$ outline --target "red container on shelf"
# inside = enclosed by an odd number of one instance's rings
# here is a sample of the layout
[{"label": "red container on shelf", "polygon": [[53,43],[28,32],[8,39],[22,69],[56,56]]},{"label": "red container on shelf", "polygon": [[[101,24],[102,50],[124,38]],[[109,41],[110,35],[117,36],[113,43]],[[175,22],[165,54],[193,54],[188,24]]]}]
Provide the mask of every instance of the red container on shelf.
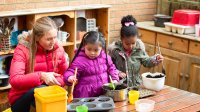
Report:
[{"label": "red container on shelf", "polygon": [[200,24],[200,14],[199,16],[199,26]]},{"label": "red container on shelf", "polygon": [[199,21],[200,11],[196,10],[183,9],[181,10],[176,10],[173,15],[172,22],[172,23],[181,25],[190,26],[194,26],[195,24],[199,24]]}]

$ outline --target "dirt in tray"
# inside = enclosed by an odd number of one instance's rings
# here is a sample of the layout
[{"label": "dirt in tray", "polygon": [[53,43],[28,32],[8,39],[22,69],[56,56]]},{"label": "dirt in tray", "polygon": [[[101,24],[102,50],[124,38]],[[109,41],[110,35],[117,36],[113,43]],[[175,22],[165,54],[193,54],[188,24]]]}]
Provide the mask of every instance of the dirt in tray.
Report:
[{"label": "dirt in tray", "polygon": [[89,100],[85,100],[84,102],[92,102],[96,99],[87,99]]},{"label": "dirt in tray", "polygon": [[[126,89],[127,88],[126,84],[120,84],[118,85],[119,84],[115,85],[115,90],[119,90]],[[108,86],[104,86],[103,88],[107,90],[113,90],[113,88]]]},{"label": "dirt in tray", "polygon": [[71,103],[76,103],[80,101],[75,99],[71,101],[73,102]]},{"label": "dirt in tray", "polygon": [[116,90],[126,89],[127,87],[127,86],[123,84],[121,85],[117,85],[115,89]]},{"label": "dirt in tray", "polygon": [[106,102],[110,100],[109,98],[104,98],[102,99],[97,100],[101,102]]}]

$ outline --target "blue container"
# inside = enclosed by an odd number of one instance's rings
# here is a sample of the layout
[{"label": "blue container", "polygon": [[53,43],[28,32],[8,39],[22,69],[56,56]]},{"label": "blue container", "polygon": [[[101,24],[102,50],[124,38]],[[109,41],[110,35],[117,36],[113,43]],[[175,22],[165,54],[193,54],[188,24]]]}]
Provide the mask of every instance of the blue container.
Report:
[{"label": "blue container", "polygon": [[19,35],[24,31],[28,31],[26,30],[17,30],[19,31],[15,31],[11,33],[11,40],[10,38],[11,45],[12,47],[17,46],[18,42],[18,35]]}]

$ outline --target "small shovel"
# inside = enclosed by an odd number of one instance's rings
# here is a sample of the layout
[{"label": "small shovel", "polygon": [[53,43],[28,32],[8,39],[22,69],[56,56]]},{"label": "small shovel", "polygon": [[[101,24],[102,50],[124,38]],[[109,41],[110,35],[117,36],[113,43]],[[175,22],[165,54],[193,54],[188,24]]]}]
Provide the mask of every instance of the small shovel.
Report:
[{"label": "small shovel", "polygon": [[[73,101],[73,92],[75,84],[75,82],[73,82],[69,96],[67,102],[70,103]],[[77,72],[77,68],[75,68],[75,70],[74,75],[76,79]]]}]

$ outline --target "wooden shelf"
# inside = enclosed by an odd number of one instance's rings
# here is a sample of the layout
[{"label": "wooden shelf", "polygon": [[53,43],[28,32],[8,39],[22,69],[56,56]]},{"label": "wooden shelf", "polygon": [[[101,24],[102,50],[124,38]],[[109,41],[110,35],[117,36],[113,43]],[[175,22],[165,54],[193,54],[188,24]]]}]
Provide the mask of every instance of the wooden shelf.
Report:
[{"label": "wooden shelf", "polygon": [[[18,29],[21,30],[27,29],[30,30],[33,28],[32,24],[34,24],[36,20],[42,17],[50,16],[52,17],[56,17],[58,16],[63,19],[64,23],[60,30],[63,31],[68,32],[70,35],[67,42],[59,42],[64,48],[65,51],[68,55],[70,59],[74,59],[73,58],[75,54],[74,52],[76,47],[81,43],[81,40],[76,40],[78,35],[77,34],[77,24],[79,24],[76,19],[78,11],[81,10],[83,10],[85,14],[85,18],[89,19],[94,18],[96,19],[96,27],[97,25],[100,29],[98,30],[101,31],[107,40],[106,42],[107,46],[109,42],[109,34],[108,36],[109,30],[108,28],[109,24],[109,7],[112,7],[109,5],[97,4],[93,4],[91,5],[72,6],[62,7],[50,8],[30,9],[24,10],[8,11],[4,11],[0,12],[0,17],[8,17],[17,16],[18,18]],[[14,49],[10,51],[0,52],[0,56],[3,55],[12,54],[14,53]]]},{"label": "wooden shelf", "polygon": [[78,40],[77,39],[76,44],[80,44],[81,42],[82,41]]},{"label": "wooden shelf", "polygon": [[74,42],[62,42],[62,46],[70,46],[74,45]]},{"label": "wooden shelf", "polygon": [[81,10],[97,9],[110,8],[111,6],[111,5],[95,4],[91,5],[85,5],[73,6],[57,7],[51,8],[47,8],[31,9],[18,10],[14,11],[4,11],[0,12],[0,17],[10,16],[14,16],[29,15],[35,14],[50,13],[57,12],[61,12],[65,11],[64,12],[68,11]]},{"label": "wooden shelf", "polygon": [[6,90],[11,88],[11,87],[10,83],[9,85],[4,87],[0,87],[0,91]]},{"label": "wooden shelf", "polygon": [[0,55],[4,55],[13,54],[14,52],[14,50],[9,50],[7,51],[0,51]]}]

